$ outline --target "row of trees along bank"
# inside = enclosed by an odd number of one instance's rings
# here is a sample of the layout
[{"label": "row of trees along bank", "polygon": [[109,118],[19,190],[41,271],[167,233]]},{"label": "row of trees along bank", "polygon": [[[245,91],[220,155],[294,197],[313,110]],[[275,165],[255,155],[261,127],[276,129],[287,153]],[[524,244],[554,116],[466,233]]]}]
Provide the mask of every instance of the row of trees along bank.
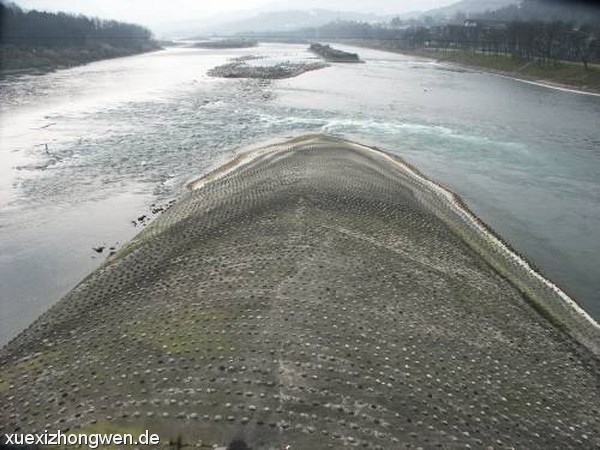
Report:
[{"label": "row of trees along bank", "polygon": [[2,69],[13,69],[44,66],[78,64],[99,59],[128,55],[158,48],[150,30],[138,25],[63,13],[54,13],[32,10],[26,11],[14,4],[0,3],[0,45],[2,53]]},{"label": "row of trees along bank", "polygon": [[581,1],[564,2],[556,0],[524,0],[518,5],[511,5],[495,10],[468,16],[460,11],[452,17],[425,16],[420,18],[404,20],[398,17],[386,23],[374,24],[363,22],[336,21],[320,27],[292,31],[279,37],[288,38],[301,38],[315,41],[342,38],[377,41],[373,46],[402,50],[433,49],[447,52],[461,50],[487,55],[509,56],[528,61],[534,61],[542,67],[562,61],[581,62],[587,70],[589,63],[600,63],[600,7]]}]

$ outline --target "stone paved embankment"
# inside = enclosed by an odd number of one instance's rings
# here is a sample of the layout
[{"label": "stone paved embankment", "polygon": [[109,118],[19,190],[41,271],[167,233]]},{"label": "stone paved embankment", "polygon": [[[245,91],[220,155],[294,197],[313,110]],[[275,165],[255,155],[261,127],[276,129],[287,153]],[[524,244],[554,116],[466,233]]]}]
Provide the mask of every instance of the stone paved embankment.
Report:
[{"label": "stone paved embankment", "polygon": [[[0,352],[0,431],[140,432],[147,429],[159,434],[166,449],[169,439],[185,448],[225,447],[237,438],[255,449],[380,448],[503,448],[584,449],[600,447],[600,372],[598,360],[570,328],[577,318],[557,328],[551,314],[540,313],[540,303],[557,301],[540,286],[536,303],[522,294],[524,284],[540,282],[525,274],[518,284],[508,281],[517,266],[500,272],[508,260],[494,257],[491,240],[476,241],[471,231],[433,189],[385,154],[336,139],[312,137],[246,154],[191,186],[195,188]],[[580,327],[594,343],[594,325],[581,316]],[[489,244],[485,254],[475,250]]]}]

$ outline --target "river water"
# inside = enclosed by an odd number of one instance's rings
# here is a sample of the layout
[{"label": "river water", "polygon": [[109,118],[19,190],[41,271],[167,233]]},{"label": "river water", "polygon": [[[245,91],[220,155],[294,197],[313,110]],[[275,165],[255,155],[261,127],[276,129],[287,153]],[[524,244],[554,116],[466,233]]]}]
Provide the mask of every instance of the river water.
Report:
[{"label": "river water", "polygon": [[[418,58],[365,49],[344,48],[358,52],[367,64],[338,64],[291,79],[274,81],[217,79],[206,76],[207,70],[240,55],[262,55],[265,62],[314,59],[304,46],[271,44],[252,49],[214,51],[189,48],[172,48],[159,52],[100,62],[42,75],[24,75],[0,79],[0,343],[5,342],[25,327],[104,261],[110,246],[118,247],[140,231],[139,216],[152,217],[152,205],[163,205],[180,194],[188,181],[232,157],[240,147],[276,138],[316,132],[348,137],[393,151],[463,197],[467,204],[511,245],[574,298],[597,320],[600,316],[600,97],[563,92]],[[99,255],[91,248],[106,245],[107,249]]]}]

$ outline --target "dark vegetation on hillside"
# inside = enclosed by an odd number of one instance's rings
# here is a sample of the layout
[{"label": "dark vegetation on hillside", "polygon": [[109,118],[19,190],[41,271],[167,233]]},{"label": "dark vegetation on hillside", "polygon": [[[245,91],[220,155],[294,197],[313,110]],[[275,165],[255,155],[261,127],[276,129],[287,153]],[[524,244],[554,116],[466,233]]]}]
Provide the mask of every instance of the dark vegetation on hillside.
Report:
[{"label": "dark vegetation on hillside", "polygon": [[528,62],[534,61],[539,67],[553,66],[562,61],[578,62],[588,70],[590,63],[600,62],[600,8],[584,2],[568,3],[550,0],[524,0],[520,6],[514,5],[468,17],[464,14],[458,13],[441,21],[436,21],[429,17],[404,21],[397,17],[387,23],[374,24],[363,22],[336,21],[318,28],[306,28],[285,33],[267,33],[267,38],[279,37],[288,39],[292,37],[313,40],[320,40],[346,38],[367,41],[378,41],[376,47],[400,50],[435,49],[445,51],[465,50],[485,55],[504,56]]},{"label": "dark vegetation on hillside", "polygon": [[600,8],[596,2],[549,0],[525,0],[519,5],[513,4],[494,11],[489,11],[476,15],[476,17],[493,20],[508,21],[533,22],[539,21],[546,22],[555,22],[560,21],[573,24],[588,26],[597,30],[600,29]]},{"label": "dark vegetation on hillside", "polygon": [[158,47],[148,29],[138,25],[63,13],[52,13],[33,10],[26,11],[13,4],[0,3],[0,62],[2,70],[10,70],[32,68],[48,68],[81,64],[96,60],[133,54],[152,50]]}]

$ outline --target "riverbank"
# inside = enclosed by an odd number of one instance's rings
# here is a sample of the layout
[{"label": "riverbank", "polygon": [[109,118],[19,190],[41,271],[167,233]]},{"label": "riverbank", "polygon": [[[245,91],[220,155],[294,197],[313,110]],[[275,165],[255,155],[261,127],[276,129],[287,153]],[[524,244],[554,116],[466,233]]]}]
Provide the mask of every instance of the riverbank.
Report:
[{"label": "riverbank", "polygon": [[39,72],[44,73],[49,71],[82,65],[97,61],[135,55],[159,50],[163,48],[156,43],[134,48],[115,47],[108,45],[104,45],[87,48],[68,48],[64,49],[56,48],[34,47],[0,46],[0,75],[8,75],[22,73]]},{"label": "riverbank", "polygon": [[528,61],[508,56],[489,55],[476,52],[459,51],[455,50],[445,51],[437,49],[415,49],[411,50],[397,47],[396,42],[373,40],[366,41],[362,40],[343,41],[356,46],[434,59],[441,62],[447,62],[484,70],[496,74],[547,85],[551,87],[566,88],[581,91],[585,93],[600,94],[600,66],[591,64],[585,69],[581,63],[562,61],[541,66],[536,61]]}]

